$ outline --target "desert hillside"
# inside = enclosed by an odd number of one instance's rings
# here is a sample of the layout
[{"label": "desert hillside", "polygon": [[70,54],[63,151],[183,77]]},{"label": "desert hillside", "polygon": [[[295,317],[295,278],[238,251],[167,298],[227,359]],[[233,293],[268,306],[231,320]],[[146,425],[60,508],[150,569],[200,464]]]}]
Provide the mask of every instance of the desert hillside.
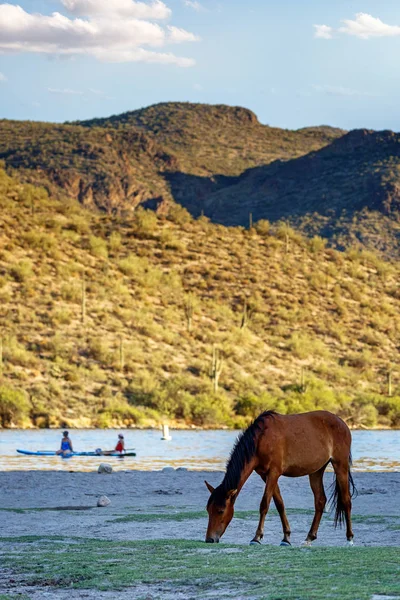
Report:
[{"label": "desert hillside", "polygon": [[50,197],[44,189],[26,184],[0,170],[0,315],[1,343],[0,423],[4,426],[72,426],[149,425],[166,419],[184,425],[241,427],[264,408],[293,412],[323,407],[340,413],[352,426],[400,425],[399,292],[399,266],[383,261],[371,252],[352,247],[344,253],[326,247],[326,242],[318,237],[307,239],[285,224],[274,226],[263,220],[250,229],[212,224],[205,216],[195,220],[180,206],[172,206],[167,216],[139,208],[132,216],[104,213],[86,209],[73,199]]},{"label": "desert hillside", "polygon": [[380,132],[358,130],[347,132],[326,126],[305,128],[293,131],[262,125],[252,111],[239,107],[183,103],[163,103],[107,118],[64,124],[0,121],[0,156],[9,168],[17,169],[20,178],[27,182],[42,185],[55,197],[67,197],[79,201],[83,206],[112,214],[132,214],[139,204],[165,215],[174,203],[182,205],[195,217],[205,214],[214,222],[248,227],[250,220],[268,219],[272,222],[287,221],[296,229],[310,236],[319,235],[327,239],[330,246],[343,249],[356,245],[379,252],[383,256],[397,259],[400,255],[399,199],[400,195],[400,136],[390,131]]},{"label": "desert hillside", "polygon": [[29,182],[43,184],[54,196],[61,192],[87,207],[98,208],[108,213],[132,212],[139,203],[165,213],[172,202],[183,203],[196,216],[201,214],[204,202],[210,194],[229,185],[231,179],[241,175],[245,170],[275,161],[292,159],[321,148],[345,132],[327,127],[290,131],[261,125],[251,111],[239,107],[217,106],[183,103],[166,103],[104,119],[97,119],[80,123],[58,124],[0,120],[0,157],[8,166],[18,170],[20,177]]}]

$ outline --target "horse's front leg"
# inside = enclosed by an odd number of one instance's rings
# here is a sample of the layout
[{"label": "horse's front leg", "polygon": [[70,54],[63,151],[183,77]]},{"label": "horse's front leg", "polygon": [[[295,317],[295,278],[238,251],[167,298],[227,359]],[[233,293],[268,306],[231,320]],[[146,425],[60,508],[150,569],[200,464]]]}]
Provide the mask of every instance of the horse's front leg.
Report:
[{"label": "horse's front leg", "polygon": [[273,497],[275,505],[280,516],[284,536],[281,542],[280,546],[291,546],[290,539],[291,531],[289,523],[287,517],[283,500],[278,483],[277,482],[275,489]]},{"label": "horse's front leg", "polygon": [[250,544],[260,544],[264,534],[264,529],[265,519],[268,512],[269,506],[272,498],[275,492],[279,475],[272,473],[268,474],[264,493],[260,505],[260,516],[259,523],[257,528],[256,533]]}]

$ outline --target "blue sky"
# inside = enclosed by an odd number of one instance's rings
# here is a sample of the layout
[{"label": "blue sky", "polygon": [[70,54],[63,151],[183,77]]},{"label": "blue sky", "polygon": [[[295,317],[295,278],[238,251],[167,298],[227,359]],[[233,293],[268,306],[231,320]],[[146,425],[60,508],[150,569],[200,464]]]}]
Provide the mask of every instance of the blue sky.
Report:
[{"label": "blue sky", "polygon": [[240,105],[252,109],[263,123],[290,128],[328,124],[349,129],[359,127],[400,130],[398,59],[400,55],[400,2],[393,0],[221,0],[160,0],[138,2],[131,0],[25,0],[4,2],[0,0],[0,118],[64,121],[116,114],[163,101],[186,101]]}]

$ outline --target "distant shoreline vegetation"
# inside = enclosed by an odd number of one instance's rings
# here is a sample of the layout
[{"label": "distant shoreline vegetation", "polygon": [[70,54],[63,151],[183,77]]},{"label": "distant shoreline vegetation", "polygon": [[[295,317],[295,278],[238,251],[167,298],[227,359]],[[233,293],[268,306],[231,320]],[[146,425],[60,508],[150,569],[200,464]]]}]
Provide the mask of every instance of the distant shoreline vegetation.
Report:
[{"label": "distant shoreline vegetation", "polygon": [[352,428],[400,427],[400,364],[399,263],[386,262],[373,253],[354,245],[343,253],[327,247],[322,237],[306,238],[285,223],[272,224],[261,220],[249,228],[212,225],[205,216],[194,220],[184,208],[173,204],[164,216],[139,208],[131,216],[90,211],[69,199],[50,197],[46,189],[27,184],[0,169],[0,427],[120,427],[156,425],[164,421],[207,428],[241,428],[266,408],[289,414],[323,408],[341,415]]}]

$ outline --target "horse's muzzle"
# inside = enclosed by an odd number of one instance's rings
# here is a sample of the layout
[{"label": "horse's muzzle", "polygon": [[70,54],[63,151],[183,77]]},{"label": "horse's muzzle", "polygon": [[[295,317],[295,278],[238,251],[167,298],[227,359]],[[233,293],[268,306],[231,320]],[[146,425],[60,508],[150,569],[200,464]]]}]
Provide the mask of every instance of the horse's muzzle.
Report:
[{"label": "horse's muzzle", "polygon": [[210,537],[206,537],[206,538],[205,542],[208,543],[219,543],[219,538],[213,539],[215,538]]}]

